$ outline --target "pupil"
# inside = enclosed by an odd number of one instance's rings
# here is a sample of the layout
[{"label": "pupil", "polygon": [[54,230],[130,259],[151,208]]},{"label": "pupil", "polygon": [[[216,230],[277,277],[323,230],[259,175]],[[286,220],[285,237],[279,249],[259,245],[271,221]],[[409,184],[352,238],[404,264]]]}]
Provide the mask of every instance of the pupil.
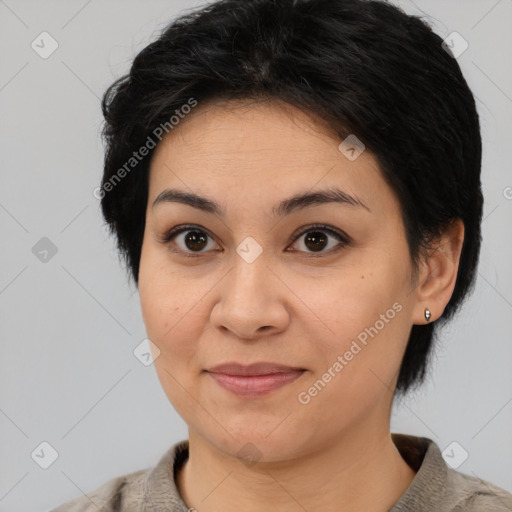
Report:
[{"label": "pupil", "polygon": [[185,238],[185,243],[189,249],[194,250],[199,250],[205,247],[200,245],[202,243],[206,244],[207,239],[204,233],[197,231],[190,231]]},{"label": "pupil", "polygon": [[[314,250],[319,248],[320,246],[320,250],[323,249],[326,245],[326,236],[324,233],[320,232],[311,232],[306,236],[305,243],[308,248]],[[313,246],[311,248],[308,244],[312,242]]]},{"label": "pupil", "polygon": [[[199,250],[203,249],[207,241],[205,234],[199,231],[190,231],[185,238],[185,243],[190,250]],[[305,241],[306,245],[309,249],[316,250],[322,250],[326,245],[326,237],[324,233],[320,232],[310,232],[306,237]]]}]

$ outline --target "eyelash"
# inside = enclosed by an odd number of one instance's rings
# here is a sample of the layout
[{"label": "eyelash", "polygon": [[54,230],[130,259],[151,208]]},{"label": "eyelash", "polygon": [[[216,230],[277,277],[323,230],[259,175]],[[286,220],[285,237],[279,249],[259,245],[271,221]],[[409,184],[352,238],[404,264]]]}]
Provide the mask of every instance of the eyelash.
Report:
[{"label": "eyelash", "polygon": [[[336,247],[324,252],[317,252],[319,253],[310,252],[308,257],[320,257],[332,254],[350,244],[351,240],[349,236],[342,232],[335,230],[329,226],[321,224],[313,224],[300,232],[291,236],[291,242],[294,243],[302,236],[313,231],[318,231],[327,233],[335,238],[340,242]],[[165,245],[169,244],[175,237],[184,232],[191,231],[199,231],[205,234],[212,239],[213,239],[207,231],[199,226],[195,225],[184,225],[175,227],[168,231],[164,236],[159,238],[158,241]],[[180,249],[174,252],[180,253],[186,257],[196,257],[200,256],[205,252],[187,252]],[[305,251],[297,251],[301,253]]]}]

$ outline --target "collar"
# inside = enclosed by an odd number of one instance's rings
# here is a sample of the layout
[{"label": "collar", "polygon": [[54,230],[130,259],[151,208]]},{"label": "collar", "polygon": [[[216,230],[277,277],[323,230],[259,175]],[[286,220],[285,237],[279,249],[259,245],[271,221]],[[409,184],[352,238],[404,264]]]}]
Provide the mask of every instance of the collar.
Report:
[{"label": "collar", "polygon": [[[409,486],[389,512],[406,512],[412,509],[428,511],[438,511],[441,503],[443,490],[446,482],[448,469],[439,449],[435,442],[428,438],[392,433],[392,440],[403,458],[416,472],[416,476]],[[170,447],[157,464],[149,473],[145,481],[144,496],[143,502],[148,504],[146,510],[150,512],[190,512],[180,495],[176,483],[176,475],[188,457],[189,440],[183,440]]]}]

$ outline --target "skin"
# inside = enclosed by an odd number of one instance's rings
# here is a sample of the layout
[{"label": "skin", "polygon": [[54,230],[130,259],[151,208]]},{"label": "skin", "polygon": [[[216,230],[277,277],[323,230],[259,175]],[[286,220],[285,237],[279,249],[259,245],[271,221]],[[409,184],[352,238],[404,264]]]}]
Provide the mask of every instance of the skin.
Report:
[{"label": "skin", "polygon": [[[400,364],[412,325],[426,323],[423,310],[430,308],[433,322],[440,317],[453,292],[464,233],[462,222],[457,222],[439,238],[437,249],[424,257],[415,283],[398,200],[385,181],[374,156],[367,150],[352,162],[337,149],[340,142],[324,123],[291,106],[275,102],[246,103],[231,101],[201,104],[159,143],[151,161],[145,231],[140,264],[139,295],[148,336],[155,345],[155,367],[164,391],[189,429],[189,458],[178,475],[177,486],[186,504],[202,512],[279,510],[284,511],[388,511],[416,476],[392,443],[390,431],[391,406]],[[221,387],[203,370],[230,361],[245,363],[269,361],[307,369],[299,379],[261,398],[238,397]],[[332,203],[314,206],[279,219],[271,218],[272,206],[296,193],[324,189],[334,186],[362,200],[370,210]],[[297,397],[317,382],[365,328],[372,326],[397,302],[402,309],[305,405]],[[223,205],[225,218],[174,202],[152,206],[155,198],[168,187],[205,196]],[[327,246],[318,253],[301,233],[316,222],[344,231],[352,241],[334,252],[340,241],[323,230]],[[186,243],[187,231],[166,244],[159,241],[172,227],[188,223],[210,235],[200,248]],[[254,238],[263,252],[250,264],[235,251],[246,237]],[[236,453],[251,442],[254,464],[246,464]]]}]

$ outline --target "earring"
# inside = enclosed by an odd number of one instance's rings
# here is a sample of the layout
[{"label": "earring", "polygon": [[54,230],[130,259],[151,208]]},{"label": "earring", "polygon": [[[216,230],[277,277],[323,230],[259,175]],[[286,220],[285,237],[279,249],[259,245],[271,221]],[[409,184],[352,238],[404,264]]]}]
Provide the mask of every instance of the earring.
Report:
[{"label": "earring", "polygon": [[429,322],[431,317],[431,311],[427,308],[426,308],[424,313],[426,321]]}]

